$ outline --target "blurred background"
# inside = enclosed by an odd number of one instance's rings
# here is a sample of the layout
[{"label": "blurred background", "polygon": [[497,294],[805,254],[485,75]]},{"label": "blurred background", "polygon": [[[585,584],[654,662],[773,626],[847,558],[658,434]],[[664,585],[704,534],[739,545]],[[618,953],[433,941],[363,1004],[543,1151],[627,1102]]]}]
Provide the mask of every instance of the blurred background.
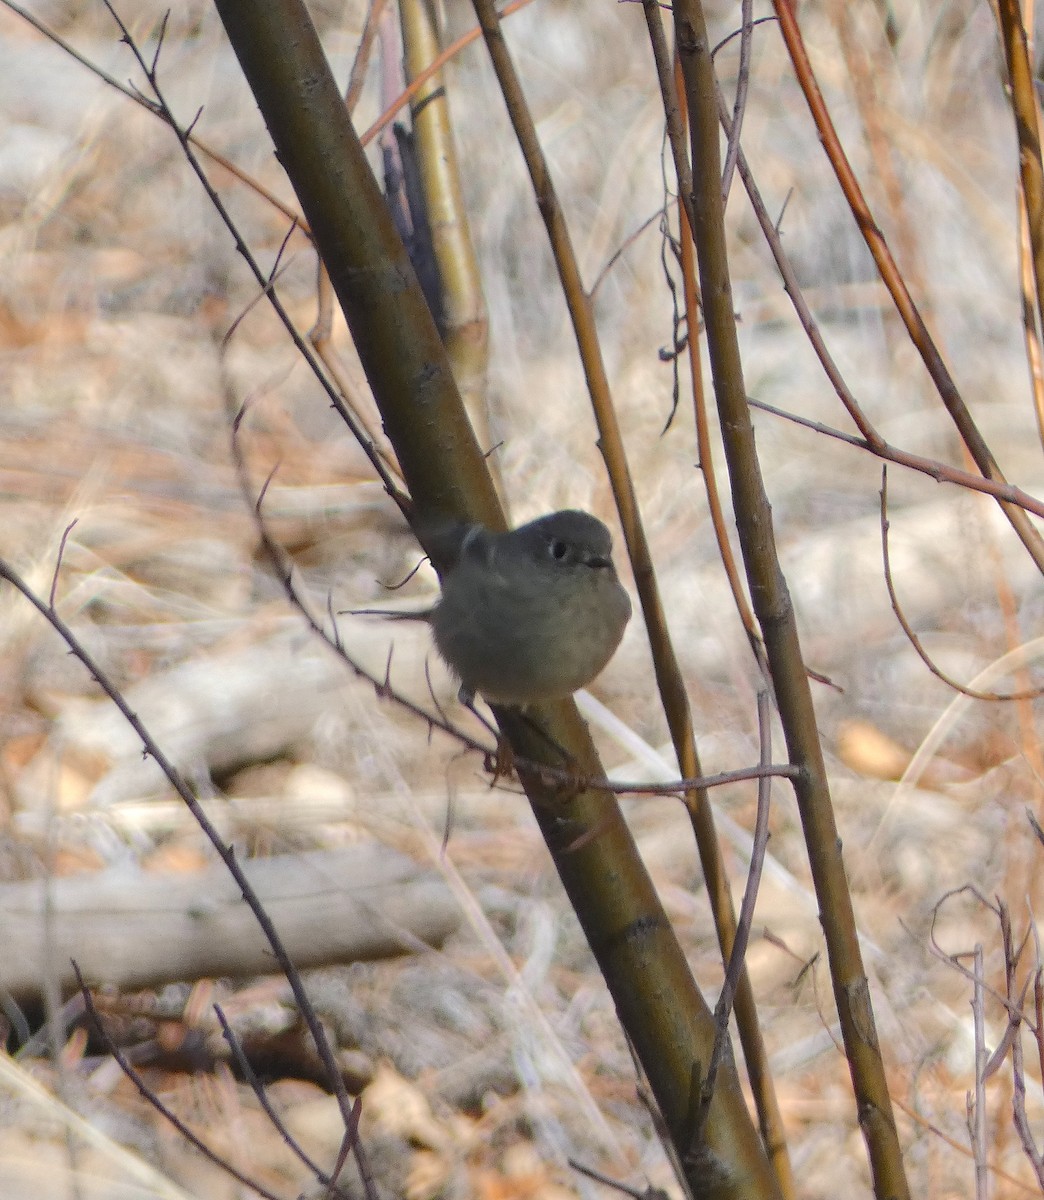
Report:
[{"label": "blurred background", "polygon": [[[265,512],[317,611],[430,603],[436,583],[426,567],[395,593],[421,557],[405,525],[253,283],[169,129],[4,6],[0,10],[0,552],[46,597],[69,524],[55,593],[59,609],[201,793],[244,856],[377,842],[403,850],[445,876],[461,905],[462,927],[438,953],[331,973],[325,984],[356,1017],[350,1035],[393,1100],[364,1104],[364,1127],[392,1194],[545,1197],[609,1194],[568,1167],[570,1155],[639,1188],[671,1181],[605,991],[518,789],[490,786],[481,763],[351,675],[304,628],[259,555],[257,531],[233,470],[230,413],[249,402],[243,444]],[[974,1070],[968,981],[931,947],[963,955],[978,941],[1002,981],[998,922],[975,897],[944,895],[970,882],[1012,904],[1020,937],[1035,910],[1039,854],[1024,813],[1041,805],[1040,706],[967,701],[929,672],[900,630],[881,565],[880,463],[864,452],[770,414],[755,412],[759,452],[811,670],[842,833],[914,1191],[937,1197],[973,1195],[964,1103]],[[612,384],[708,773],[755,762],[757,673],[723,579],[698,465],[685,360],[675,409],[673,258],[657,220],[674,182],[640,6],[537,1],[509,19],[506,29],[596,307]],[[1035,495],[1044,493],[1041,440],[1030,396],[1018,281],[1017,154],[994,18],[985,4],[816,0],[801,7],[803,34],[843,144],[956,382],[1007,477]],[[490,322],[488,441],[514,523],[567,505],[590,509],[619,531],[548,242],[481,41],[462,50],[444,76]],[[0,879],[5,883],[115,869],[184,875],[214,861],[193,824],[80,665],[28,605],[6,588],[0,594]],[[742,145],[832,353],[881,435],[904,450],[964,466],[957,436],[895,315],[828,165],[772,21],[757,25]],[[868,1194],[867,1170],[820,951],[820,932],[792,796],[776,785],[769,862],[749,958],[803,1195]],[[964,683],[1040,632],[1044,598],[1037,572],[991,501],[895,468],[888,473],[892,574],[905,614],[937,664]],[[0,1171],[28,1196],[42,1178],[97,1195],[239,1194],[115,1079],[69,1052],[61,1111],[42,1107],[26,1076],[52,1084],[57,1068],[29,1055],[0,1080]],[[738,180],[728,202],[732,273],[749,396],[810,420],[853,431],[803,336]],[[170,13],[158,74],[174,113],[200,137],[292,207],[295,203],[215,13],[201,2]],[[675,771],[640,618],[584,705],[608,767],[627,780]],[[722,973],[687,821],[675,800],[627,800],[629,818],[711,1003]],[[248,1089],[219,1073],[157,1077],[185,1117],[208,1126],[276,1187],[300,1183]],[[350,652],[422,704],[437,700],[479,736],[422,629],[345,617],[338,619]],[[36,0],[30,12],[117,80],[144,83],[102,5]],[[267,270],[291,228],[285,215],[218,165],[209,175]],[[316,259],[298,231],[281,252],[278,290],[301,330],[316,321]],[[366,12],[355,2],[312,6],[339,83],[346,81]],[[755,790],[740,784],[714,793],[737,888],[742,890]],[[1027,1179],[1002,1072],[989,1085],[991,1160]],[[272,1090],[324,1151],[329,1099],[312,1084],[282,1080]],[[150,54],[163,8],[143,0],[121,14]],[[101,1134],[74,1153],[66,1142],[67,1109],[83,1112]],[[715,43],[738,29],[738,3],[708,7]],[[129,1146],[167,1182],[134,1182],[116,1147]],[[365,382],[340,321],[334,343],[366,407]],[[374,69],[355,113],[361,131],[382,111]],[[715,61],[731,98],[740,42],[732,37]],[[474,25],[468,6],[445,7],[447,43]],[[415,1129],[393,1124],[407,1094],[426,1110]],[[1039,1066],[1027,1062],[1032,1114],[1042,1116]],[[1007,691],[1034,681],[1002,672],[979,687]],[[1006,1024],[998,1005],[987,1038],[995,1046]],[[998,1176],[996,1195],[1025,1193]]]}]

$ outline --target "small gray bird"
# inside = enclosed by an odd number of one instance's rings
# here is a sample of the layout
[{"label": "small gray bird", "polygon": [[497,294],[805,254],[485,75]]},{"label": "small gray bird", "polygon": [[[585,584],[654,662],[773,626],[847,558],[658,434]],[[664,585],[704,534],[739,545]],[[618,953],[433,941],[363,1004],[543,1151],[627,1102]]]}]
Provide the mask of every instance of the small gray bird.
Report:
[{"label": "small gray bird", "polygon": [[566,510],[549,514],[509,532],[496,533],[479,524],[450,523],[428,530],[426,537],[444,568],[441,598],[428,615],[438,652],[461,681],[461,698],[468,701],[479,691],[488,702],[519,706],[567,697],[599,675],[619,645],[631,613],[631,602],[618,578],[611,557],[611,534],[603,523],[584,511]]}]

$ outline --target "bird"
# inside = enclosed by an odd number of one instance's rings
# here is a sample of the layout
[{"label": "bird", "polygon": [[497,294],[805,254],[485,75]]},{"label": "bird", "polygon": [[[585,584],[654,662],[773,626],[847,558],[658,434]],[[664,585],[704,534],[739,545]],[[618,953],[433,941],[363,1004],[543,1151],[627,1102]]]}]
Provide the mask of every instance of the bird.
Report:
[{"label": "bird", "polygon": [[543,516],[508,532],[495,532],[478,523],[447,521],[429,523],[420,540],[432,551],[443,575],[440,599],[422,617],[430,622],[436,649],[460,683],[460,700],[470,704],[479,693],[488,703],[518,707],[565,698],[595,680],[618,648],[631,614],[631,602],[613,567],[611,531],[599,520],[583,510],[563,510]]}]

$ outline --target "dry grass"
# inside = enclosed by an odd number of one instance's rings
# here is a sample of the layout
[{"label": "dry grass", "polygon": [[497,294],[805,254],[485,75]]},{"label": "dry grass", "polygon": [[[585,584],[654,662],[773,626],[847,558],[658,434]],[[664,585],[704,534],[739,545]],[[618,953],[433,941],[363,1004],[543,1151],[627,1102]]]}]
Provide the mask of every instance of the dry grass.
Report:
[{"label": "dry grass", "polygon": [[[247,440],[257,483],[279,462],[267,510],[320,608],[372,604],[415,563],[415,547],[266,307],[254,306],[223,353],[222,336],[254,298],[248,279],[166,130],[7,12],[0,12],[0,368],[0,551],[46,593],[63,531],[75,518],[58,585],[62,613],[125,686],[254,646],[259,655],[295,621],[262,568],[231,465],[225,394],[254,401]],[[391,1193],[415,1197],[596,1195],[564,1164],[568,1154],[635,1183],[670,1184],[605,993],[521,799],[486,789],[480,770],[355,679],[337,676],[309,725],[265,746],[273,765],[223,775],[244,843],[269,851],[373,836],[430,858],[462,896],[464,931],[440,954],[327,978],[330,1012],[355,1014],[350,1040],[383,1066],[365,1107],[364,1134]],[[843,688],[816,690],[853,887],[915,1195],[973,1195],[964,1107],[974,1074],[968,980],[929,952],[932,909],[947,890],[969,882],[1010,902],[1020,931],[1038,907],[1039,854],[1022,814],[1042,801],[1034,723],[1009,706],[961,703],[925,670],[895,624],[880,571],[879,465],[855,450],[759,415],[759,447],[811,665]],[[862,4],[853,19],[874,51],[875,109],[902,185],[901,206],[890,206],[865,137],[827,3],[802,7],[805,33],[844,139],[970,405],[1009,477],[1040,495],[1044,474],[1027,388],[1016,282],[1013,135],[987,6],[908,5],[893,57],[877,50],[876,5]],[[569,504],[612,515],[581,379],[540,223],[479,46],[462,54],[451,75],[452,101],[492,324],[491,416],[508,503],[516,520]],[[743,765],[755,756],[754,671],[719,574],[685,399],[666,434],[672,376],[655,352],[672,338],[654,228],[631,244],[598,293],[606,352],[708,772]],[[28,607],[6,590],[0,598],[5,879],[129,862],[177,870],[201,855],[198,836],[165,795],[101,798],[115,763],[69,740],[69,713],[97,690]],[[770,25],[759,28],[744,146],[784,235],[835,355],[884,434],[902,447],[960,462],[954,437],[872,275]],[[544,1],[511,20],[510,32],[588,280],[662,200],[660,117],[638,6],[568,6]],[[784,787],[776,788],[768,870],[750,957],[803,1196],[868,1194],[867,1172],[832,1011],[821,941],[796,814]],[[7,1064],[0,1082],[0,1173],[12,1198],[77,1188],[79,1196],[235,1195],[96,1060],[67,1070],[60,1104],[33,1090],[53,1077],[42,1061]],[[1041,626],[1040,580],[988,501],[894,472],[890,483],[896,583],[911,620],[945,669],[967,680]],[[844,422],[790,311],[739,190],[728,206],[749,394],[832,425]],[[162,66],[176,108],[186,119],[204,105],[199,133],[291,201],[214,13],[197,3],[174,13]],[[716,995],[721,969],[685,821],[672,800],[628,801],[637,836],[708,995]],[[305,1180],[243,1090],[228,1079],[155,1076],[176,1107],[265,1180],[291,1195]],[[595,722],[607,761],[626,778],[648,772],[667,739],[639,621],[595,692],[648,748],[641,755]],[[100,7],[40,0],[32,9],[121,79],[133,68]],[[1001,982],[997,923],[966,895],[945,903],[935,936],[949,953],[985,943],[989,982]],[[331,1102],[306,1084],[279,1083],[275,1098],[322,1156],[339,1140]],[[287,230],[281,215],[215,171],[252,246],[271,263]],[[1007,1067],[989,1081],[990,1161],[1029,1180],[1011,1123]],[[317,14],[342,79],[362,20],[358,5],[325,3]],[[313,261],[297,236],[282,290],[302,328],[312,322]],[[394,678],[423,697],[424,642],[395,630]],[[723,822],[751,828],[753,792],[737,786],[715,796]],[[903,787],[893,780],[938,726],[927,768]],[[1031,1115],[1044,1115],[1038,1066],[1028,1055]],[[146,36],[161,9],[141,4],[134,27]],[[454,827],[444,858],[438,848],[452,793]],[[383,628],[359,641],[383,664]],[[737,21],[729,5],[713,14],[720,37]],[[991,1004],[987,1037],[996,1046],[1004,1016]],[[372,88],[359,108],[360,127],[378,114]],[[472,23],[464,6],[449,13],[453,33]],[[718,60],[724,80],[736,67],[731,45]],[[64,1140],[71,1110],[89,1121]],[[738,889],[746,863],[730,850]],[[995,1196],[1025,1194],[998,1179]]]}]

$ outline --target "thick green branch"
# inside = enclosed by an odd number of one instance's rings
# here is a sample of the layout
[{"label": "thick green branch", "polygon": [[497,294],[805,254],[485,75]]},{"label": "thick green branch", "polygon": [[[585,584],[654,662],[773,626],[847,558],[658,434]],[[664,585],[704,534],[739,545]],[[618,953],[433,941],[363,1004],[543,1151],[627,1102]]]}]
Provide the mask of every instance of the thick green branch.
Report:
[{"label": "thick green branch", "polygon": [[[434,325],[362,151],[301,0],[216,0],[217,6],[305,214],[340,301],[409,488],[420,508],[436,507],[499,525],[502,519],[483,459],[468,425]],[[705,1200],[735,1200],[776,1196],[774,1182],[731,1064],[720,1072],[702,1139],[692,1144],[702,1076],[714,1043],[715,1026],[613,796],[601,792],[557,790],[532,768],[519,772],[565,887],[607,981],[623,1025],[640,1058],[682,1157],[694,1195]],[[563,748],[584,778],[604,776],[587,729],[571,702],[531,711],[497,710],[498,721],[521,758],[561,764]]]},{"label": "thick green branch", "polygon": [[216,0],[216,5],[272,137],[279,158],[292,183],[347,320],[364,369],[411,492],[420,507],[476,518],[493,527],[503,527],[503,516],[447,362],[444,349],[402,242],[395,230],[302,0]]}]

